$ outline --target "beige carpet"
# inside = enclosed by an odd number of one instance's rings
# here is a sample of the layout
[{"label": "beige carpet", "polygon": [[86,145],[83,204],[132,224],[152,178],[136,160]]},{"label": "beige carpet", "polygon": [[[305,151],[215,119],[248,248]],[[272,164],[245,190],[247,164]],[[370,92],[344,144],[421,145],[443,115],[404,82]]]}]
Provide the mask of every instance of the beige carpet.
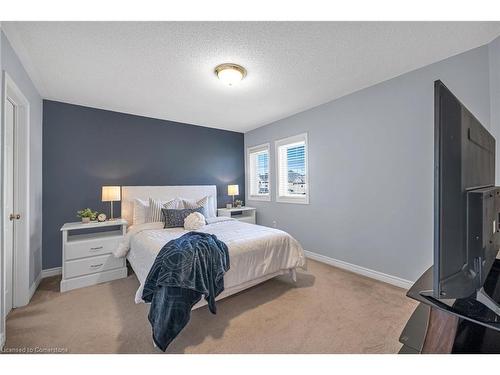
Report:
[{"label": "beige carpet", "polygon": [[[405,296],[404,290],[310,260],[307,272],[301,272],[295,285],[284,275],[218,302],[218,315],[211,315],[206,306],[193,312],[189,324],[167,349],[167,353],[396,353],[401,346],[398,342],[399,335],[416,304]],[[59,277],[51,277],[43,280],[29,305],[12,311],[7,318],[7,350],[29,348],[39,351],[46,351],[54,348],[72,353],[160,353],[153,347],[147,315],[148,306],[134,304],[134,295],[139,283],[135,275],[131,274],[128,278],[59,294]]]}]

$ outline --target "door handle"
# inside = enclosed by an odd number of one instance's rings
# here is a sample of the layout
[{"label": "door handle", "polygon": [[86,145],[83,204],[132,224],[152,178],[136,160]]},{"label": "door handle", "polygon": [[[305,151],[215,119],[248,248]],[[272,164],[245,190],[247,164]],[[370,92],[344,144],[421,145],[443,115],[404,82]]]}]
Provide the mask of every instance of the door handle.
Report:
[{"label": "door handle", "polygon": [[15,220],[19,220],[21,217],[21,215],[19,214],[10,214],[9,216],[9,220],[11,221]]}]

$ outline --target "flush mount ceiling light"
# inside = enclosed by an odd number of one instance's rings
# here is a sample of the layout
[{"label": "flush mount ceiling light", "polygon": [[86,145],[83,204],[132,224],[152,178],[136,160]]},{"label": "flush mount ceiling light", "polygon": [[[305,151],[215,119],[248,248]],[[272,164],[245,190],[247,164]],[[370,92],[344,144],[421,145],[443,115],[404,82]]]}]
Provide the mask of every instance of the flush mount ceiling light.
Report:
[{"label": "flush mount ceiling light", "polygon": [[215,69],[215,73],[221,82],[229,86],[233,86],[240,82],[246,75],[247,73],[245,68],[239,65],[231,63],[226,63],[218,65]]}]

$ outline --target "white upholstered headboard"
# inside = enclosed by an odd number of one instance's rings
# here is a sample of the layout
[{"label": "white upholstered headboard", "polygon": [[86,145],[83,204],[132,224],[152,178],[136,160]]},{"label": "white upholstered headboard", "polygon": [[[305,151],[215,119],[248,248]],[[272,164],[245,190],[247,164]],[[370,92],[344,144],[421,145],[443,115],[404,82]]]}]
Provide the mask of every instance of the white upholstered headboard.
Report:
[{"label": "white upholstered headboard", "polygon": [[200,199],[206,196],[210,196],[209,207],[210,216],[216,216],[217,204],[217,191],[215,185],[190,186],[186,185],[184,186],[122,186],[121,217],[128,221],[129,225],[133,225],[133,201],[137,198],[147,201],[149,197],[160,200],[167,200],[177,198],[196,199]]}]

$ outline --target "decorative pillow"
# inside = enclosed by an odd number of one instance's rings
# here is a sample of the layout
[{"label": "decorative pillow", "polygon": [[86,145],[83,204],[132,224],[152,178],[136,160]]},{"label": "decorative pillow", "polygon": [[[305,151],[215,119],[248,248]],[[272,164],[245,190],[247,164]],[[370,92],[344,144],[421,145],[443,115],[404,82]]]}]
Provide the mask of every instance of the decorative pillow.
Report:
[{"label": "decorative pillow", "polygon": [[161,201],[149,198],[149,209],[148,222],[159,222],[163,221],[162,208],[174,209],[179,206],[179,199],[174,199],[167,201]]},{"label": "decorative pillow", "polygon": [[184,227],[184,221],[190,214],[195,212],[202,213],[202,207],[192,209],[172,209],[164,208],[161,210],[163,214],[165,226],[163,227],[165,228]]},{"label": "decorative pillow", "polygon": [[187,199],[180,199],[182,200],[183,208],[190,209],[200,208],[200,206],[204,210],[201,212],[205,217],[209,217],[209,201],[210,197],[206,196],[196,201],[195,200]]},{"label": "decorative pillow", "polygon": [[184,228],[191,231],[193,230],[197,230],[201,228],[206,225],[206,220],[203,214],[196,212],[190,214],[185,218],[184,223]]},{"label": "decorative pillow", "polygon": [[134,199],[133,204],[133,225],[141,224],[146,223],[148,218],[147,214],[148,214],[149,205],[148,201],[146,201],[139,199]]}]

